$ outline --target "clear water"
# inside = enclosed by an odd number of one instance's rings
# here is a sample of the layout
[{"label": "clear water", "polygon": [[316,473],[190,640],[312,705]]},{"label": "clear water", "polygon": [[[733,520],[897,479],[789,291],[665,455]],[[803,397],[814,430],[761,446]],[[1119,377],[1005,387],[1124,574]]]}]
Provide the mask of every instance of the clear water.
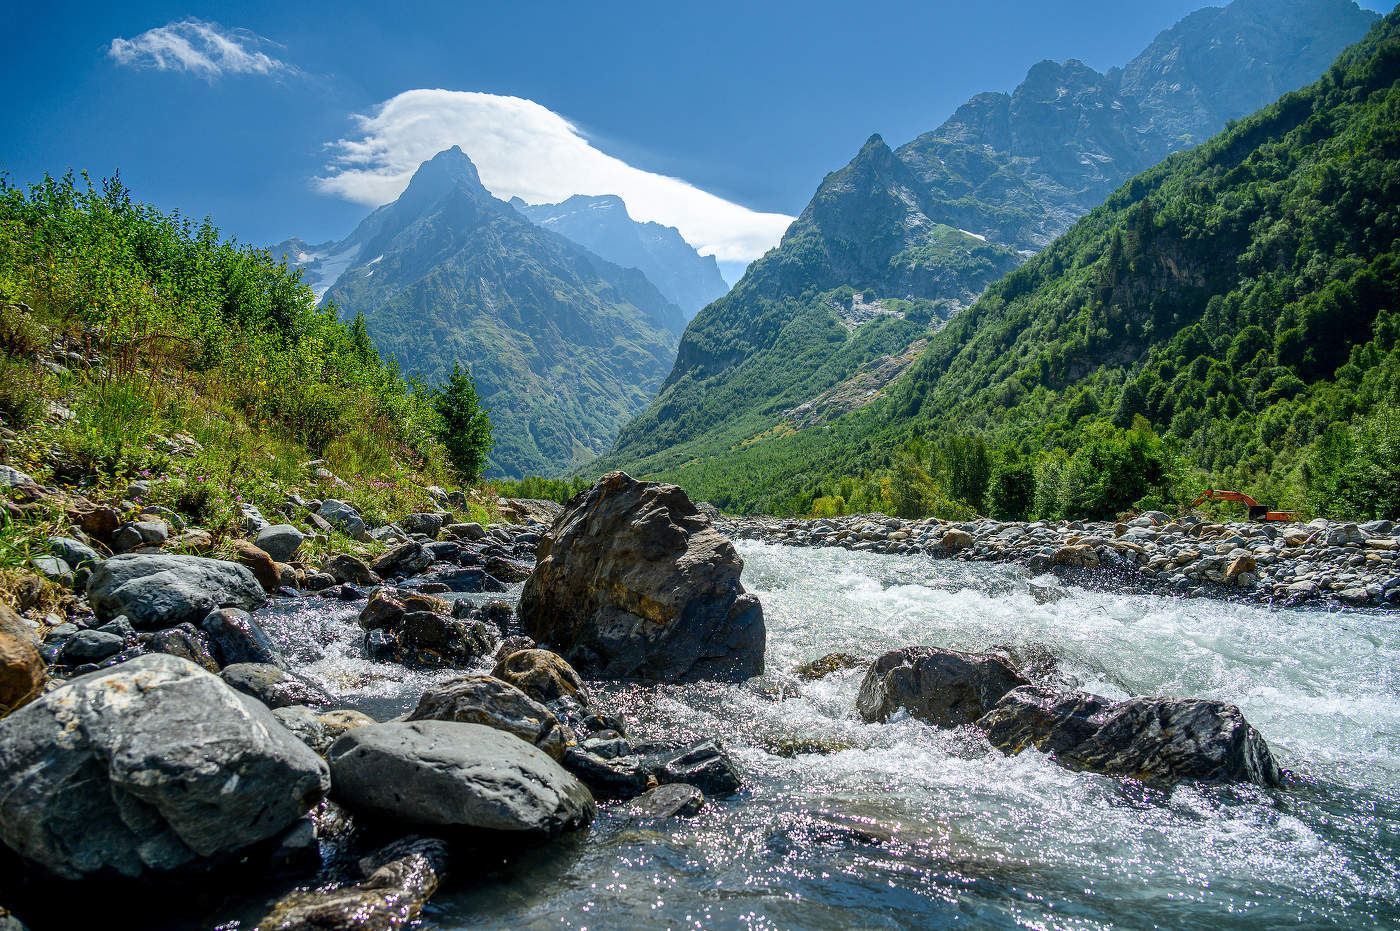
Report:
[{"label": "clear water", "polygon": [[[768,626],[767,675],[746,685],[618,686],[595,690],[600,703],[623,713],[644,736],[718,736],[725,740],[748,780],[740,796],[711,803],[698,817],[657,828],[632,825],[605,809],[590,830],[499,865],[459,868],[457,882],[434,900],[423,922],[435,928],[928,928],[932,927],[1135,928],[1398,927],[1400,919],[1400,616],[1378,612],[1331,613],[1084,591],[1011,569],[833,550],[806,550],[743,542],[744,582],[764,603]],[[909,719],[867,726],[853,713],[860,669],[803,683],[790,670],[834,650],[868,656],[915,643],[978,651],[998,645],[1050,647],[1081,687],[1109,696],[1157,694],[1219,698],[1238,703],[1292,775],[1286,790],[1180,787],[1167,794],[1104,777],[1066,772],[1035,752],[1005,759],[968,731],[941,731]],[[314,607],[273,613],[266,619],[275,637],[346,703],[383,717],[409,709],[435,675],[365,661],[351,605]]]}]

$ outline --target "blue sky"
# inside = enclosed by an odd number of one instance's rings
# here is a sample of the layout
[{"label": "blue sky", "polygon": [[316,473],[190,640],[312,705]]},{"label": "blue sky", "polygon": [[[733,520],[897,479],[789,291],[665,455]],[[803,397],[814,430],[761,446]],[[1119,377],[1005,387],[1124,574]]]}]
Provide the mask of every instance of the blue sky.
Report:
[{"label": "blue sky", "polygon": [[[22,183],[71,167],[102,175],[117,169],[138,198],[214,221],[244,241],[265,244],[295,235],[314,241],[342,237],[380,199],[390,197],[410,162],[445,140],[462,144],[494,191],[535,201],[584,183],[630,185],[633,214],[649,212],[639,201],[664,202],[722,257],[755,251],[803,207],[823,175],[843,165],[873,131],[895,145],[938,125],[972,93],[1012,89],[1037,60],[1078,58],[1101,70],[1125,62],[1202,0],[1008,0],[993,2],[612,3],[342,3],[326,5],[278,3],[13,4],[0,43],[0,166]],[[196,54],[177,55],[182,41]]]}]

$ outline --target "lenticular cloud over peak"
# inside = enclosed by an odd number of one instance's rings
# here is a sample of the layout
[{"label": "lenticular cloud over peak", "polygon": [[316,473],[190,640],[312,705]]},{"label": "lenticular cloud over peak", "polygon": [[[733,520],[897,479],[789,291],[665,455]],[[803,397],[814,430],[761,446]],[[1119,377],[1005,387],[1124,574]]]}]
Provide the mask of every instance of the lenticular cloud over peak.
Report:
[{"label": "lenticular cloud over peak", "polygon": [[324,176],[315,181],[321,190],[373,207],[392,201],[404,190],[419,163],[456,144],[475,162],[483,184],[499,198],[518,196],[530,203],[558,202],[574,194],[619,194],[634,219],[675,226],[701,253],[714,254],[721,261],[750,261],[776,244],[793,217],[757,212],[699,189],[682,180],[644,171],[596,149],[568,120],[531,100],[483,93],[428,89],[406,90],[378,106],[373,114],[356,117],[358,133],[329,146],[336,153]]}]

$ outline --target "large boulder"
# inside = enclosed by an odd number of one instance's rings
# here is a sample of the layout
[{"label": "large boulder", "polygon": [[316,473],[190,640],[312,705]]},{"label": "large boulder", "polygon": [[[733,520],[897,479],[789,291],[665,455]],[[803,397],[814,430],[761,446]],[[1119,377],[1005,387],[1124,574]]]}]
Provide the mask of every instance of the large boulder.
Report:
[{"label": "large boulder", "polygon": [[408,716],[408,720],[442,720],[480,724],[510,733],[541,749],[555,760],[561,759],[574,738],[550,710],[514,686],[490,676],[468,676],[447,681],[426,691],[413,711]]},{"label": "large boulder", "polygon": [[610,473],[572,500],[538,544],[537,565],[525,583],[519,606],[519,617],[537,641],[551,645],[587,676],[683,681],[708,678],[741,679],[762,674],[766,631],[761,604],[739,584],[743,563],[730,541],[718,533],[677,486],[635,480],[621,472]]},{"label": "large boulder", "polygon": [[274,560],[285,563],[292,559],[305,540],[305,536],[297,527],[287,524],[268,526],[257,532],[254,542]]},{"label": "large boulder", "polygon": [[884,721],[902,707],[915,717],[939,727],[950,728],[972,723],[985,714],[1010,690],[1029,683],[1006,659],[992,654],[970,654],[933,647],[910,647],[885,653],[872,664],[862,682],[857,698],[857,711],[867,722]]},{"label": "large boulder", "polygon": [[544,753],[511,734],[478,724],[444,721],[412,721],[381,724],[353,729],[333,744],[328,755],[336,798],[349,809],[404,824],[489,830],[525,837],[550,837],[588,824],[597,812],[589,790]]},{"label": "large boulder", "polygon": [[279,834],[304,814],[330,786],[326,764],[280,725],[261,704],[235,692],[214,676],[181,658],[155,653],[76,679],[0,721],[0,840],[22,856],[64,879],[103,875],[137,876],[167,871],[229,854]]},{"label": "large boulder", "polygon": [[0,717],[35,698],[42,689],[47,673],[33,631],[7,606],[0,604]]},{"label": "large boulder", "polygon": [[1250,782],[1265,786],[1277,786],[1283,777],[1264,739],[1244,718],[1237,706],[1213,700],[1142,697],[1116,702],[1083,692],[1061,692],[1027,685],[1007,693],[990,712],[977,721],[993,745],[1011,756],[1029,747],[1051,754],[1057,762],[1069,768],[1160,783],[1173,783],[1185,780],[1219,783]]},{"label": "large boulder", "polygon": [[124,614],[138,629],[157,630],[188,622],[198,622],[215,609],[229,607],[251,610],[264,604],[267,597],[252,571],[235,563],[193,556],[160,554],[130,554],[110,558],[95,567],[88,582],[87,591],[94,612],[103,622]]}]

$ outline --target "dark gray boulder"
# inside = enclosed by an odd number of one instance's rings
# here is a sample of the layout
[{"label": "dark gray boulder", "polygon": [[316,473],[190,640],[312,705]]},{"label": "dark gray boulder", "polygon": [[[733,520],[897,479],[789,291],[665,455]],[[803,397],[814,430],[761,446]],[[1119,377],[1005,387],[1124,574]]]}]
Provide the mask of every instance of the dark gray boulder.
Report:
[{"label": "dark gray boulder", "polygon": [[276,561],[283,563],[290,561],[304,542],[305,536],[297,527],[287,524],[280,524],[266,527],[257,532],[254,543]]},{"label": "dark gray boulder", "polygon": [[226,608],[213,611],[203,617],[200,623],[203,630],[209,637],[211,652],[220,667],[239,663],[253,663],[283,666],[285,661],[256,620],[248,612],[234,608]]},{"label": "dark gray boulder", "polygon": [[705,802],[704,793],[696,787],[679,783],[659,786],[648,791],[619,809],[619,813],[635,820],[656,820],[674,817],[689,817],[699,813]]},{"label": "dark gray boulder", "polygon": [[913,716],[939,727],[950,728],[972,723],[985,714],[1010,690],[1030,683],[1000,655],[972,654],[932,647],[909,647],[885,653],[872,663],[861,684],[857,698],[857,711],[866,722],[884,721],[902,707]]},{"label": "dark gray boulder", "polygon": [[48,540],[50,551],[53,555],[63,560],[70,566],[76,569],[86,565],[91,566],[103,561],[106,557],[95,549],[87,544],[70,537],[58,536],[50,536]]},{"label": "dark gray boulder", "polygon": [[643,769],[660,784],[683,784],[696,787],[708,796],[721,797],[733,794],[742,787],[742,779],[737,767],[720,742],[713,739],[705,739],[678,749],[649,754],[643,758]]},{"label": "dark gray boulder", "polygon": [[217,675],[220,667],[212,652],[208,635],[196,629],[193,624],[185,623],[160,631],[139,635],[138,640],[148,652],[168,654],[188,660]]},{"label": "dark gray boulder", "polygon": [[367,726],[350,731],[333,744],[328,755],[336,799],[351,810],[401,823],[496,831],[526,837],[551,837],[589,824],[597,810],[587,788],[544,753],[511,734],[478,724],[442,721],[415,721]]},{"label": "dark gray boulder", "polygon": [[184,622],[198,622],[213,609],[229,607],[252,610],[265,604],[266,598],[262,587],[249,569],[235,563],[192,556],[160,554],[131,554],[109,558],[93,569],[87,588],[89,599],[98,618],[104,621],[125,614],[137,629],[153,630],[168,628]]},{"label": "dark gray boulder", "polygon": [[406,720],[441,720],[480,724],[510,733],[542,750],[555,760],[562,758],[566,749],[576,741],[574,735],[561,724],[553,712],[514,686],[490,676],[468,676],[450,680],[426,691]]},{"label": "dark gray boulder", "polygon": [[168,871],[227,855],[279,834],[317,802],[330,784],[326,764],[283,728],[262,705],[235,692],[214,676],[181,658],[154,653],[71,681],[0,721],[0,840],[20,855],[64,879],[103,875],[137,876]]},{"label": "dark gray boulder", "polygon": [[98,630],[83,630],[67,640],[64,645],[61,654],[63,662],[70,666],[77,666],[87,663],[95,663],[121,652],[125,644],[124,638],[119,635]]},{"label": "dark gray boulder", "polygon": [[743,564],[730,541],[715,530],[677,486],[638,481],[614,471],[572,500],[538,544],[537,564],[525,583],[518,611],[527,631],[539,642],[551,645],[583,673],[596,677],[678,681],[712,678],[742,679],[762,674],[765,639],[763,612],[757,599],[745,593],[739,579]]},{"label": "dark gray boulder", "polygon": [[408,542],[395,547],[373,562],[370,569],[382,578],[394,575],[409,576],[418,574],[431,566],[434,560],[432,555],[418,542]]},{"label": "dark gray boulder", "polygon": [[225,667],[220,674],[223,681],[233,688],[260,701],[271,709],[300,705],[326,707],[332,703],[331,696],[316,684],[300,676],[273,665],[256,663],[237,663]]},{"label": "dark gray boulder", "polygon": [[1088,771],[1158,783],[1193,781],[1216,783],[1250,782],[1264,786],[1280,785],[1283,776],[1263,737],[1246,721],[1237,706],[1214,700],[1141,697],[1118,702],[1082,692],[1061,692],[1030,686],[1009,691],[977,724],[995,747],[1012,756],[1030,747],[1046,752],[1062,765],[1077,771]]}]

